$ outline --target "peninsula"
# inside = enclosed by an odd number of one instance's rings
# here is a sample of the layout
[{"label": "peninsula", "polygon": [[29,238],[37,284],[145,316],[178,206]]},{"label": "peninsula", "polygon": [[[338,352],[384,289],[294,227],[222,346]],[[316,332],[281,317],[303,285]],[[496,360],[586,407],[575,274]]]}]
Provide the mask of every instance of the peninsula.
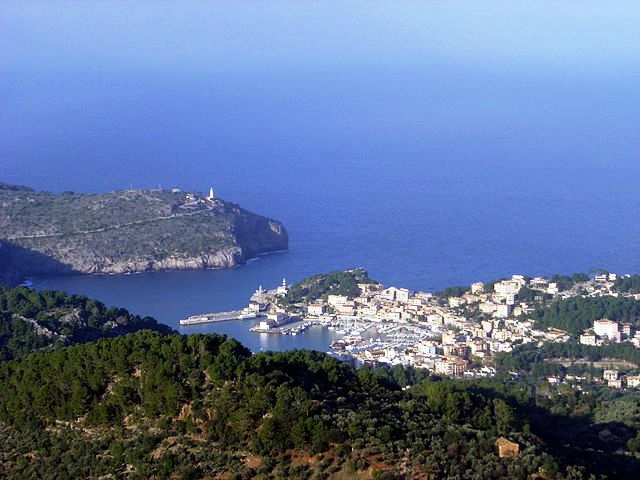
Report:
[{"label": "peninsula", "polygon": [[207,196],[194,192],[184,192],[177,188],[152,190],[134,189],[92,194],[38,192],[28,187],[0,184],[0,278],[6,283],[17,283],[23,275],[65,273],[129,273],[162,270],[232,267],[260,254],[288,249],[288,233],[280,222],[250,212],[233,203],[218,198],[211,188]]}]

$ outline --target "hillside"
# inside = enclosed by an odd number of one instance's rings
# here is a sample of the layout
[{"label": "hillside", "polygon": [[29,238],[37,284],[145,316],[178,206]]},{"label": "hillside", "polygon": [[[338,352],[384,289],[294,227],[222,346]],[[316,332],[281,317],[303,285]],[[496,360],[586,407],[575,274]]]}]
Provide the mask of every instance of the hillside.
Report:
[{"label": "hillside", "polygon": [[362,268],[356,268],[348,270],[337,270],[327,273],[317,274],[309,277],[297,282],[291,286],[285,298],[286,303],[301,303],[299,302],[311,303],[319,299],[324,298],[331,294],[353,297],[357,296],[360,291],[357,284],[368,283],[378,283],[368,277],[368,272]]},{"label": "hillside", "polygon": [[79,194],[67,192],[58,195],[0,183],[0,258],[4,258],[3,274],[5,281],[13,280],[21,274],[78,272],[83,273],[119,273],[173,269],[187,269],[227,267],[242,263],[256,255],[288,248],[288,235],[282,223],[249,212],[230,202],[215,198],[174,190],[125,190],[95,194]]},{"label": "hillside", "polygon": [[[320,352],[294,351],[251,355],[242,345],[221,335],[161,335],[143,330],[133,334],[31,355],[15,361],[0,362],[0,475],[4,478],[97,478],[103,476],[138,478],[318,479],[322,478],[451,479],[595,479],[590,474],[606,474],[611,478],[633,478],[639,463],[631,456],[617,455],[595,435],[596,449],[584,437],[589,453],[578,443],[567,444],[554,438],[561,433],[550,427],[558,421],[582,423],[586,420],[552,413],[532,405],[526,390],[516,383],[444,380],[401,368],[356,370]],[[494,444],[499,436],[506,436],[520,445],[520,454],[511,458],[499,458]]]},{"label": "hillside", "polygon": [[36,351],[134,332],[143,329],[151,329],[166,333],[171,332],[170,328],[157,323],[153,318],[136,316],[121,308],[108,308],[100,302],[80,295],[71,295],[58,291],[36,291],[25,287],[7,288],[0,286],[0,360],[12,359]]}]

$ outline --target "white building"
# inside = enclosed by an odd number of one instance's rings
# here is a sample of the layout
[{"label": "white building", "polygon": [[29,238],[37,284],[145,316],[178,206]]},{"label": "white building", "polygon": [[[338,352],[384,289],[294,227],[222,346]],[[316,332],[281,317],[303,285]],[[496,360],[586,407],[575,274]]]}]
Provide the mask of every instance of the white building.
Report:
[{"label": "white building", "polygon": [[437,352],[438,348],[436,343],[431,341],[422,341],[415,345],[418,351],[418,352],[424,355],[433,355],[437,354]]},{"label": "white building", "polygon": [[357,285],[362,295],[366,295],[377,291],[381,289],[381,285],[380,284],[370,283],[360,283]]},{"label": "white building", "polygon": [[520,281],[512,280],[506,280],[496,283],[494,286],[494,292],[499,295],[505,297],[509,295],[516,295],[519,291],[522,286]]},{"label": "white building", "polygon": [[636,388],[640,387],[640,375],[636,375],[634,376],[627,376],[626,380],[627,382],[627,386],[631,388]]},{"label": "white building", "polygon": [[288,293],[288,289],[286,280],[287,279],[283,278],[281,285],[277,287],[276,292],[277,295],[281,295],[283,296],[287,294]]},{"label": "white building", "polygon": [[579,342],[584,345],[588,345],[595,346],[597,345],[596,338],[596,334],[586,333],[580,336]]},{"label": "white building", "polygon": [[339,295],[329,294],[327,298],[327,303],[331,306],[336,307],[345,303],[348,301],[348,297],[343,295]]},{"label": "white building", "polygon": [[310,315],[319,316],[323,315],[325,311],[325,305],[315,303],[317,304],[312,304],[308,305],[307,309],[307,313]]},{"label": "white building", "polygon": [[612,321],[608,319],[594,320],[593,329],[596,335],[607,338],[611,341],[615,342],[619,342],[621,337],[620,326],[617,322]]},{"label": "white building", "polygon": [[278,324],[284,321],[288,316],[286,313],[282,312],[275,312],[273,313],[268,313],[267,316],[267,320],[273,321],[274,322]]},{"label": "white building", "polygon": [[380,292],[380,297],[388,300],[395,301],[401,303],[407,303],[409,299],[409,290],[402,288],[390,287]]},{"label": "white building", "polygon": [[494,313],[494,316],[498,318],[507,318],[511,314],[513,306],[512,305],[504,304],[498,304]]},{"label": "white building", "polygon": [[439,374],[451,376],[461,375],[467,369],[468,361],[458,357],[444,357],[436,361],[435,366],[435,372]]},{"label": "white building", "polygon": [[559,287],[557,283],[553,282],[554,283],[549,283],[547,290],[547,293],[551,295],[555,295],[559,293]]},{"label": "white building", "polygon": [[545,279],[541,277],[534,277],[530,282],[531,287],[534,288],[539,288],[546,289],[548,286],[548,281]]},{"label": "white building", "polygon": [[266,319],[268,320],[261,320],[259,324],[259,328],[262,330],[268,330],[277,327],[277,323],[276,321],[271,319]]}]

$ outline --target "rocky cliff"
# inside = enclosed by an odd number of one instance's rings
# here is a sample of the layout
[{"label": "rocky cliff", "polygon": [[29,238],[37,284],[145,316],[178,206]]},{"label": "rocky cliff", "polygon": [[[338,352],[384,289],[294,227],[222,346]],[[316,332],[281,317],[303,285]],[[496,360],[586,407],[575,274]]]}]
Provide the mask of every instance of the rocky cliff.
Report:
[{"label": "rocky cliff", "polygon": [[21,275],[55,273],[124,273],[176,269],[220,268],[241,264],[254,255],[288,249],[288,233],[280,222],[250,212],[222,199],[174,190],[127,190],[96,194],[77,194],[69,192],[57,195],[14,186],[0,185],[0,276],[5,282],[16,281]]}]

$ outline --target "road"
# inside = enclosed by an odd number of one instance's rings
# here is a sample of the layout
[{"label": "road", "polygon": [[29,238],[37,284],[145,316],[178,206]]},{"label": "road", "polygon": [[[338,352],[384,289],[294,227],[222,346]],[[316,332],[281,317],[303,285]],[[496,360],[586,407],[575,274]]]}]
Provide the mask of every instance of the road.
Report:
[{"label": "road", "polygon": [[85,230],[79,230],[68,232],[63,232],[47,234],[38,234],[18,236],[14,236],[4,237],[8,240],[15,240],[59,237],[71,235],[81,235],[104,232],[104,231],[118,229],[130,226],[178,218],[192,216],[212,211],[212,208],[208,208],[192,212],[181,214],[175,214],[130,222],[126,223],[112,225],[95,229]]}]

